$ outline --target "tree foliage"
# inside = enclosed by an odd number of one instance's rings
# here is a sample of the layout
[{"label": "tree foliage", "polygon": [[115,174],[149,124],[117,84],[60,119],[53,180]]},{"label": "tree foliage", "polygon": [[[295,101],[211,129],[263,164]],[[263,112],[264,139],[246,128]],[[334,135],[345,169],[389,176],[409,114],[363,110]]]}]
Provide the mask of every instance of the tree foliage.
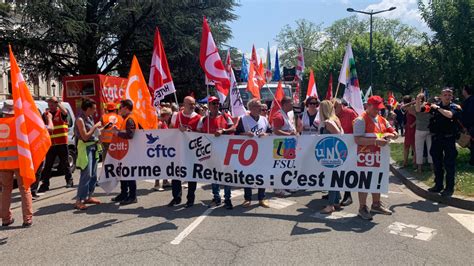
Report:
[{"label": "tree foliage", "polygon": [[232,9],[238,4],[232,0],[219,1],[205,0],[200,1],[184,0],[156,1],[106,0],[51,0],[49,1],[30,1],[26,4],[18,5],[9,15],[15,18],[16,27],[2,32],[2,42],[11,42],[17,51],[24,51],[19,57],[27,69],[45,76],[61,77],[67,75],[90,74],[117,74],[127,76],[132,57],[137,55],[146,78],[147,77],[152,53],[154,29],[159,27],[173,77],[178,90],[184,94],[191,89],[196,89],[201,86],[204,75],[199,66],[199,50],[203,15],[208,18],[216,43],[225,42],[231,35],[230,28],[226,23],[237,18]]}]

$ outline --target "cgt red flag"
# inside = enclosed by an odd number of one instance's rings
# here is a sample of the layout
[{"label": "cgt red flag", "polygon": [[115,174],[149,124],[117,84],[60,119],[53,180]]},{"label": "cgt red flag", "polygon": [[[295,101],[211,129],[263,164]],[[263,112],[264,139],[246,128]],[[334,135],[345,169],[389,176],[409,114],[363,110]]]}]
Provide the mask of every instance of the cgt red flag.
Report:
[{"label": "cgt red flag", "polygon": [[333,96],[332,95],[333,85],[332,87],[333,81],[332,74],[331,72],[329,79],[328,89],[327,90],[325,99],[327,100],[331,100]]},{"label": "cgt red flag", "polygon": [[154,38],[154,43],[153,52],[150,70],[150,74],[148,83],[149,89],[153,99],[153,104],[155,108],[159,108],[159,102],[167,95],[174,93],[176,90],[172,79],[165,52],[161,39],[159,30],[156,27]]},{"label": "cgt red flag", "polygon": [[284,96],[284,92],[283,90],[281,81],[279,81],[276,91],[274,96],[275,96],[270,109],[269,117],[268,117],[271,122],[273,116],[281,109],[281,107],[280,103]]},{"label": "cgt red flag", "polygon": [[203,20],[202,34],[200,50],[200,62],[201,66],[205,73],[208,79],[214,81],[215,84],[218,84],[223,91],[225,95],[228,95],[230,87],[230,80],[228,75],[223,64],[219,55],[217,47],[213,39],[206,17],[204,17]]}]

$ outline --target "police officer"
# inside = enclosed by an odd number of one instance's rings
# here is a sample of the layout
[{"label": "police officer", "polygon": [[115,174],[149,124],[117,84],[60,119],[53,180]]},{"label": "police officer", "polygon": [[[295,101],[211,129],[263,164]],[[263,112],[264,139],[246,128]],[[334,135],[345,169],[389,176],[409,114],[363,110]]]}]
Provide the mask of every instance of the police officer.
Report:
[{"label": "police officer", "polygon": [[43,115],[44,123],[48,124],[48,113],[52,115],[53,127],[49,132],[52,144],[46,156],[44,169],[41,175],[42,177],[42,183],[38,191],[40,194],[49,190],[52,167],[56,158],[59,157],[59,171],[63,172],[65,176],[67,188],[73,187],[73,182],[72,175],[69,168],[68,155],[68,113],[66,108],[58,101],[57,97],[53,97],[48,100],[48,108]]},{"label": "police officer", "polygon": [[[455,177],[455,161],[457,156],[457,152],[455,144],[457,136],[459,132],[456,119],[460,112],[458,105],[452,103],[453,95],[453,91],[449,87],[442,90],[440,98],[441,101],[437,103],[433,103],[429,108],[433,116],[430,121],[429,126],[430,131],[432,134],[432,143],[430,151],[433,160],[435,179],[435,185],[427,191],[437,193],[441,192],[441,196],[446,197],[451,197],[454,191]],[[446,170],[446,186],[444,186],[444,173]]]}]

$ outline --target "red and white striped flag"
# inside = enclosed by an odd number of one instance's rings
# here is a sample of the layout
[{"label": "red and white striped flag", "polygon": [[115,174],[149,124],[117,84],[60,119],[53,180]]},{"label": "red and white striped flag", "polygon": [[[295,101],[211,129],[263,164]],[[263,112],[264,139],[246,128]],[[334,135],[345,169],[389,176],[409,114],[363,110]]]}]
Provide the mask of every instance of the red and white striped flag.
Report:
[{"label": "red and white striped flag", "polygon": [[302,81],[303,79],[303,74],[305,66],[304,60],[303,47],[300,45],[298,48],[297,64],[296,71],[296,77],[295,77],[298,81]]},{"label": "red and white striped flag", "polygon": [[311,96],[314,97],[319,98],[318,96],[317,89],[315,81],[314,74],[312,69],[310,69],[310,75],[309,80],[306,97],[307,98]]}]

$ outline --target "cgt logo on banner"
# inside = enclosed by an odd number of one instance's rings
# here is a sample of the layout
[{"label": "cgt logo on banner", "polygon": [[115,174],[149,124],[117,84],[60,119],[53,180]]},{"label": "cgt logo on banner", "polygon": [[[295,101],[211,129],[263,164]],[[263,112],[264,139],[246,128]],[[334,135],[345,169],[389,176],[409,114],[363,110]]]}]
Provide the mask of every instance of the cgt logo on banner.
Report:
[{"label": "cgt logo on banner", "polygon": [[129,143],[127,139],[124,139],[114,136],[114,138],[110,145],[109,144],[108,155],[117,160],[121,160],[127,155],[129,148]]},{"label": "cgt logo on banner", "polygon": [[212,146],[210,140],[205,136],[201,136],[192,140],[188,143],[188,148],[195,153],[196,158],[200,161],[206,160],[210,158],[211,156],[212,150]]},{"label": "cgt logo on banner", "polygon": [[357,148],[357,166],[362,167],[380,167],[380,162],[381,158],[380,151],[380,147],[374,146],[364,146],[358,145]]},{"label": "cgt logo on banner", "polygon": [[348,149],[346,143],[339,138],[330,136],[332,137],[326,137],[321,140],[316,144],[315,149],[315,155],[318,162],[322,165],[329,168],[336,168],[342,165],[346,161],[348,153]]},{"label": "cgt logo on banner", "polygon": [[296,138],[282,138],[278,139],[273,139],[273,155],[274,161],[273,168],[295,168],[296,148],[297,142]]}]

